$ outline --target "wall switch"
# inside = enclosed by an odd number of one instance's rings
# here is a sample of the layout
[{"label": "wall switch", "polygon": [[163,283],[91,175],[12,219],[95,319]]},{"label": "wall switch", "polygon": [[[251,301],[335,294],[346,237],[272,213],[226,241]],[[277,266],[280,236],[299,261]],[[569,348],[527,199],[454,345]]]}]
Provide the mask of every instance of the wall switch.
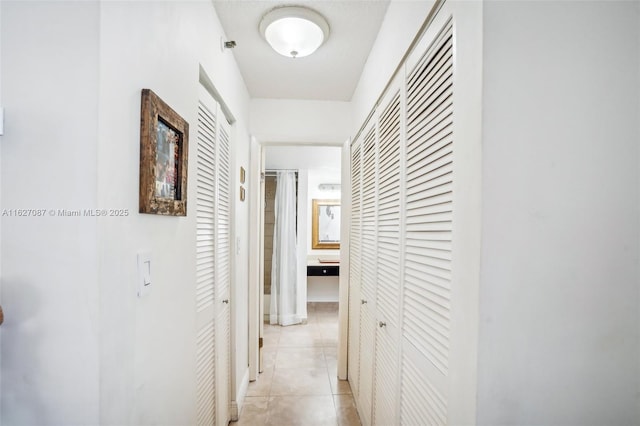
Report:
[{"label": "wall switch", "polygon": [[137,291],[138,297],[142,297],[146,295],[150,292],[151,286],[151,253],[147,251],[139,252],[137,256],[138,268],[138,280]]}]

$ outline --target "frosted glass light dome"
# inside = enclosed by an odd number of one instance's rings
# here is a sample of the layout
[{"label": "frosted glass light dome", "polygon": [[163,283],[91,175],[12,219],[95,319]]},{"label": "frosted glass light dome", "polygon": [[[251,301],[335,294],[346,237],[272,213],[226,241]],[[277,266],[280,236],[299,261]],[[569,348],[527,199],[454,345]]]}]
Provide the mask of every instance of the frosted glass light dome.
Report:
[{"label": "frosted glass light dome", "polygon": [[275,51],[284,56],[295,58],[307,56],[316,51],[324,42],[329,34],[329,26],[325,19],[319,14],[311,9],[295,6],[287,6],[273,9],[264,16],[260,23],[260,31],[265,39]]}]

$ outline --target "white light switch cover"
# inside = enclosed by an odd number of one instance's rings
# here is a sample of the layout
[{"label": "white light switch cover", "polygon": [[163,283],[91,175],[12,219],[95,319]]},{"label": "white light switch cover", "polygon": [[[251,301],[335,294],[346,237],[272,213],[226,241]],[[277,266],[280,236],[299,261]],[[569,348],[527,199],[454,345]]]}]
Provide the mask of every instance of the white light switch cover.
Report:
[{"label": "white light switch cover", "polygon": [[148,250],[143,252],[139,252],[137,256],[138,270],[138,280],[137,291],[138,297],[142,297],[146,295],[150,292],[151,286],[151,254]]}]

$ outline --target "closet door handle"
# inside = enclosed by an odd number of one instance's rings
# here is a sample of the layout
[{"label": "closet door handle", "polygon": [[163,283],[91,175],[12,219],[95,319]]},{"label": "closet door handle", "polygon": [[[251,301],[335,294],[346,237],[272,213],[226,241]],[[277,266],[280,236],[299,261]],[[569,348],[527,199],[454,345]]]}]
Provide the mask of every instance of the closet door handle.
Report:
[{"label": "closet door handle", "polygon": [[363,305],[367,303],[367,300],[363,299],[361,299],[361,304]]},{"label": "closet door handle", "polygon": [[379,323],[378,323],[380,328],[386,327],[386,322],[379,321]]},{"label": "closet door handle", "polygon": [[222,303],[227,304],[229,303],[229,300],[228,299],[224,299],[223,301],[222,299]]}]

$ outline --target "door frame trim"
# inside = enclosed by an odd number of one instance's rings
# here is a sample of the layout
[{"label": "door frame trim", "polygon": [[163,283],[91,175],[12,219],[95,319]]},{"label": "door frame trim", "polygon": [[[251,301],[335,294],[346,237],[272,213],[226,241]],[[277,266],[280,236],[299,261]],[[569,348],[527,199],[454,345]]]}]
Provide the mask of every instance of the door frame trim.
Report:
[{"label": "door frame trim", "polygon": [[315,146],[342,147],[341,165],[342,163],[341,178],[342,191],[341,200],[341,244],[340,257],[341,263],[339,285],[339,311],[338,356],[337,360],[338,378],[342,380],[347,380],[348,328],[348,282],[349,270],[348,261],[349,257],[348,244],[348,223],[350,212],[350,139],[342,143],[336,144],[285,143],[279,142],[261,142],[252,134],[251,138],[249,175],[251,187],[262,189],[258,191],[250,191],[249,220],[249,313],[249,378],[252,382],[257,379],[260,365],[258,339],[262,337],[263,323],[263,308],[260,293],[263,288],[262,236],[263,230],[263,211],[261,207],[264,190],[262,176],[264,169],[264,148],[268,146]]}]

